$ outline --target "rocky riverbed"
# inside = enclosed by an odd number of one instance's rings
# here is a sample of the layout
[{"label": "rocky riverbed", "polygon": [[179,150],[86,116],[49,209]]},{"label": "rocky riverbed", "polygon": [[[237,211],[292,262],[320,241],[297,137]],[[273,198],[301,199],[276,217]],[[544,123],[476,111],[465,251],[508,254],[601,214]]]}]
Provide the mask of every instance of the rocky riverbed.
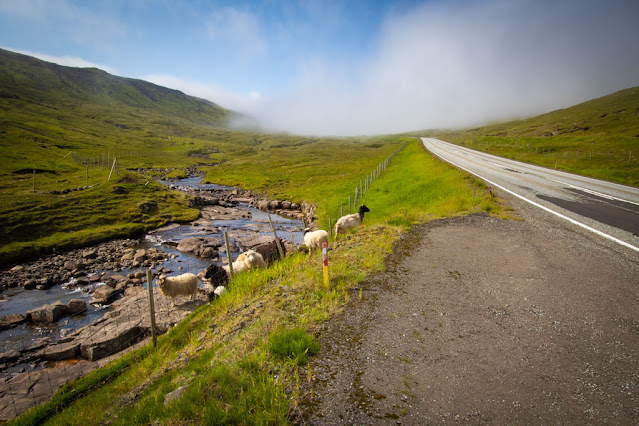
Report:
[{"label": "rocky riverbed", "polygon": [[[59,386],[84,374],[100,365],[100,360],[105,360],[147,338],[151,333],[148,292],[146,279],[147,271],[151,271],[153,276],[183,273],[184,266],[179,261],[186,256],[197,260],[187,262],[202,282],[197,296],[191,300],[187,297],[179,298],[174,302],[155,289],[154,294],[157,332],[163,333],[203,304],[213,300],[220,291],[225,280],[215,276],[227,260],[226,248],[219,236],[223,228],[229,232],[232,253],[254,248],[271,260],[277,257],[275,239],[266,220],[251,218],[261,211],[295,218],[295,232],[300,233],[303,226],[300,220],[310,223],[314,220],[312,208],[285,201],[269,200],[248,191],[226,188],[205,189],[173,184],[173,189],[191,193],[191,204],[200,208],[201,214],[198,220],[188,225],[172,224],[149,233],[144,239],[115,240],[92,247],[57,254],[28,263],[16,265],[0,274],[0,286],[4,292],[0,297],[0,313],[12,312],[0,317],[0,332],[17,337],[16,342],[5,345],[0,357],[0,420],[8,420],[35,404],[45,401]],[[62,291],[71,292],[66,301],[57,300],[22,312],[13,312],[9,308],[14,294],[33,295]],[[278,236],[287,253],[299,249],[289,224],[290,241]],[[20,337],[29,333],[29,338]]]}]

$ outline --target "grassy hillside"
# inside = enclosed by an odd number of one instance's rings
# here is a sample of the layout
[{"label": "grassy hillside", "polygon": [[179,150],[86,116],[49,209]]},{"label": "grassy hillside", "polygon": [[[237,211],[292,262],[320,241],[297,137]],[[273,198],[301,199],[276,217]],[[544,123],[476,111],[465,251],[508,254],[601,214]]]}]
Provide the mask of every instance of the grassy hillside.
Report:
[{"label": "grassy hillside", "polygon": [[497,155],[596,178],[639,187],[639,87],[635,87],[564,109],[523,120],[518,120],[461,131],[445,131],[437,132],[437,136],[444,140]]}]

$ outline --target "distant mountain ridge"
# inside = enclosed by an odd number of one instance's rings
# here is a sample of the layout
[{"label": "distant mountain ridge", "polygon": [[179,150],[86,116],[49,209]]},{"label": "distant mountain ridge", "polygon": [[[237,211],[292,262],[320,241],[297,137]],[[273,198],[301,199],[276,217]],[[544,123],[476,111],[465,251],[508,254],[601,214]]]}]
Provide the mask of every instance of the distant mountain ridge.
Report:
[{"label": "distant mountain ridge", "polygon": [[97,109],[101,107],[118,109],[121,105],[136,110],[153,110],[154,113],[176,117],[195,123],[216,126],[225,126],[232,112],[210,101],[186,95],[180,91],[163,87],[146,81],[116,76],[95,68],[79,68],[62,66],[24,55],[0,49],[0,98],[19,99],[26,102],[80,110],[84,108]]}]

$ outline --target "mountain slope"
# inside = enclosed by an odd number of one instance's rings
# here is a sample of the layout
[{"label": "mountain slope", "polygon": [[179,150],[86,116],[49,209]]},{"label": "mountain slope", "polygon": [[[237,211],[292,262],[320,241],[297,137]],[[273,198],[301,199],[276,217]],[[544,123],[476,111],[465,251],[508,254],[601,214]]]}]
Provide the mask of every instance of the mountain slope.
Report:
[{"label": "mountain slope", "polygon": [[94,68],[77,68],[61,66],[34,58],[0,49],[0,97],[38,104],[58,107],[62,106],[80,111],[87,107],[150,109],[156,113],[179,117],[199,124],[224,125],[229,114],[228,111],[211,102],[186,95],[179,91],[162,87],[145,81],[115,76]]}]

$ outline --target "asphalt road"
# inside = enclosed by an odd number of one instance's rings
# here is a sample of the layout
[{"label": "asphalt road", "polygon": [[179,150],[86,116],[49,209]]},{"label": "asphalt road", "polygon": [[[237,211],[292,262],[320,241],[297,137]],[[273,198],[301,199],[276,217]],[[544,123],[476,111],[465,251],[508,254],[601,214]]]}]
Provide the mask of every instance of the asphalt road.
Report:
[{"label": "asphalt road", "polygon": [[502,158],[431,138],[422,138],[424,146],[432,153],[445,161],[478,177],[494,188],[498,188],[553,214],[601,237],[639,252],[639,189],[571,174]]}]

